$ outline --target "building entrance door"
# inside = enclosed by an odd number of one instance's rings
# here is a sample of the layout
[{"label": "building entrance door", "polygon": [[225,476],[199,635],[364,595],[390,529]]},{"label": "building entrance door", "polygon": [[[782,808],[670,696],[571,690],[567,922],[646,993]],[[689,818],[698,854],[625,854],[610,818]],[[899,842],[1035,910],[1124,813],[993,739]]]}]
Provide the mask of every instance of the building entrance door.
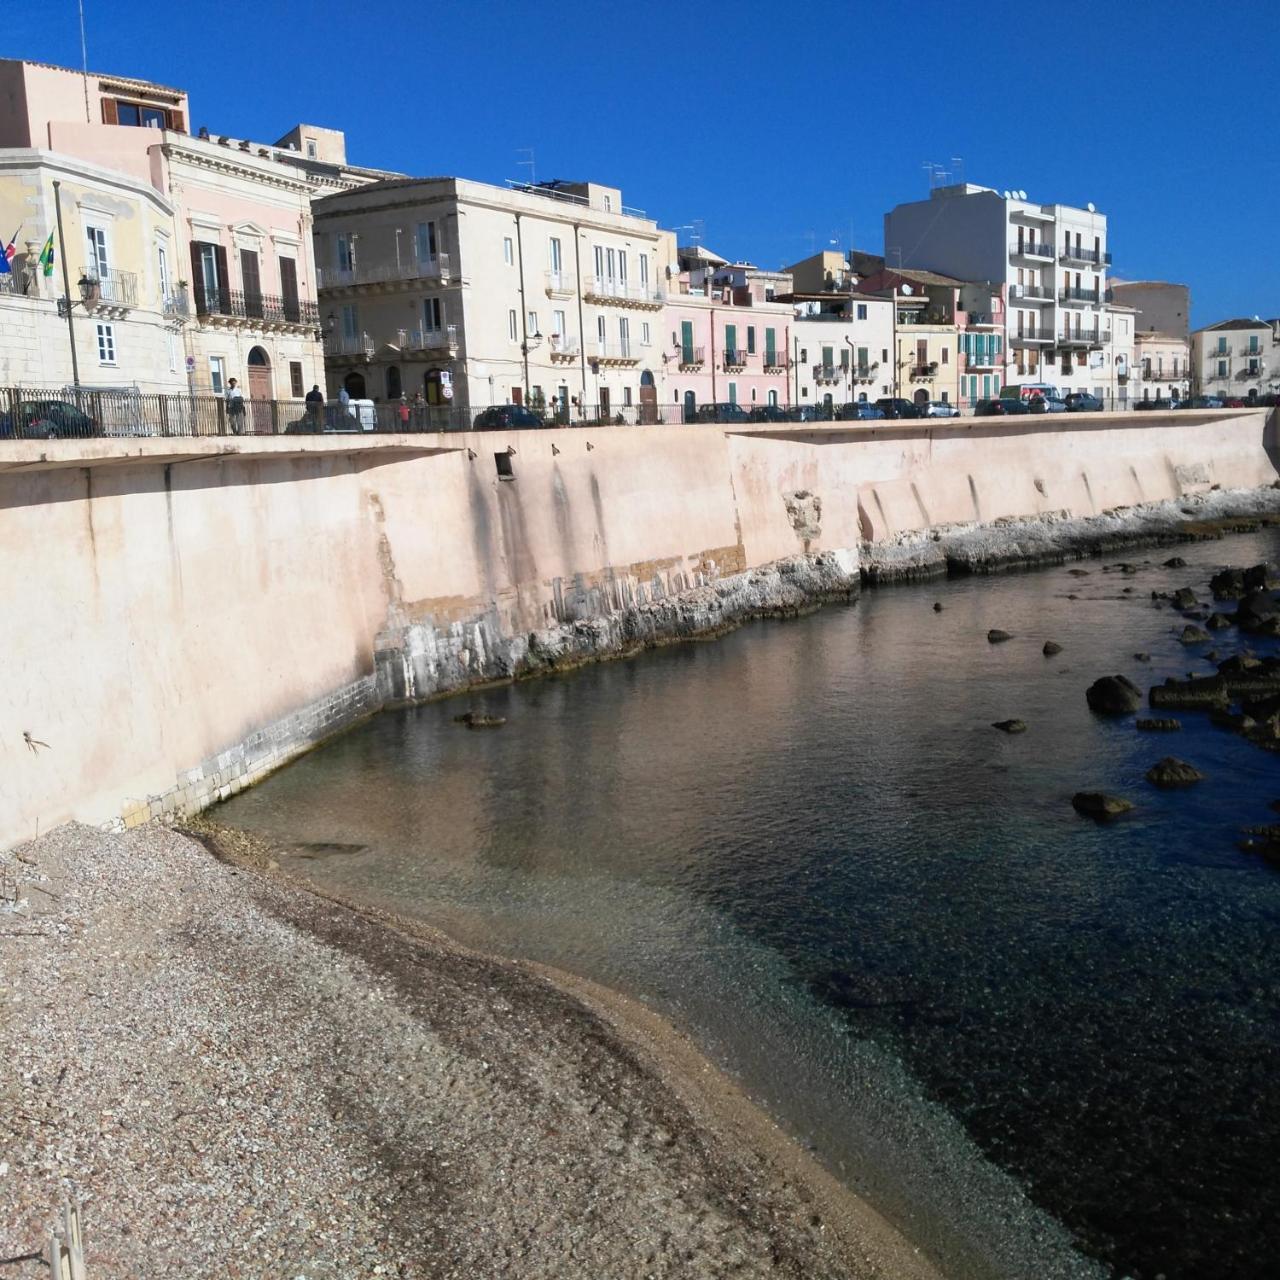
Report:
[{"label": "building entrance door", "polygon": [[643,424],[654,424],[658,421],[657,410],[657,398],[655,381],[651,372],[646,370],[641,373],[639,393],[639,421]]},{"label": "building entrance door", "polygon": [[272,396],[272,381],[269,360],[263,348],[256,346],[248,354],[248,392],[251,430],[255,434],[271,434],[274,430],[272,417],[274,408]]}]

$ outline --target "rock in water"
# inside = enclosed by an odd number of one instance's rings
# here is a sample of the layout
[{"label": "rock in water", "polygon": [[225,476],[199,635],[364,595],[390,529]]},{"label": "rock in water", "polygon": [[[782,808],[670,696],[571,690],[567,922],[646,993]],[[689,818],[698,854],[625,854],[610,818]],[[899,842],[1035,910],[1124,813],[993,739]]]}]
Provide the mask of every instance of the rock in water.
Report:
[{"label": "rock in water", "polygon": [[1187,562],[1181,556],[1175,556],[1163,562],[1163,567],[1168,568],[1180,568],[1185,567]]},{"label": "rock in water", "polygon": [[1043,646],[1042,653],[1047,657],[1056,655],[1062,652],[1063,647],[1058,643],[1048,639]]},{"label": "rock in water", "polygon": [[1253,592],[1243,598],[1237,608],[1235,619],[1241,630],[1249,632],[1261,632],[1273,630],[1280,611],[1270,596],[1262,592]]},{"label": "rock in water", "polygon": [[1163,789],[1186,787],[1204,779],[1204,775],[1188,763],[1173,757],[1166,757],[1155,764],[1145,775],[1148,781],[1154,785]]},{"label": "rock in water", "polygon": [[999,629],[992,629],[988,631],[987,638],[990,644],[995,644],[1007,641],[1013,638],[1011,634]]},{"label": "rock in water", "polygon": [[1072,798],[1072,806],[1080,813],[1099,821],[1106,821],[1133,809],[1133,804],[1125,799],[1098,792],[1078,792]]},{"label": "rock in water", "polygon": [[1134,652],[1133,657],[1136,661],[1143,662],[1149,662],[1151,659],[1150,654],[1145,652]]},{"label": "rock in water", "polygon": [[1228,628],[1232,625],[1232,620],[1230,616],[1219,612],[1214,612],[1209,618],[1206,624],[1208,628],[1216,630]]},{"label": "rock in water", "polygon": [[1068,573],[1074,576],[1089,576],[1089,572],[1090,571],[1078,568],[1073,568],[1068,570]]},{"label": "rock in water", "polygon": [[1246,591],[1270,590],[1280,585],[1280,572],[1274,564],[1262,563],[1245,570],[1243,574],[1243,584]]},{"label": "rock in water", "polygon": [[1090,709],[1101,714],[1122,715],[1137,710],[1143,701],[1141,690],[1123,675],[1101,677],[1086,690],[1086,699]]},{"label": "rock in water", "polygon": [[1184,628],[1179,638],[1181,644],[1188,645],[1209,641],[1210,637],[1206,631],[1193,625],[1189,625]]},{"label": "rock in water", "polygon": [[943,606],[941,602],[935,602],[933,605],[933,609],[935,612],[939,612],[943,611]]},{"label": "rock in water", "polygon": [[1228,567],[1213,575],[1210,580],[1209,586],[1214,598],[1218,600],[1238,599],[1246,594],[1245,577],[1244,573],[1240,568]]},{"label": "rock in water", "polygon": [[1173,594],[1172,599],[1174,606],[1181,610],[1194,608],[1199,603],[1195,594],[1190,588],[1181,588]]},{"label": "rock in water", "polygon": [[998,722],[994,722],[992,726],[1008,734],[1019,734],[1027,731],[1027,725],[1022,721],[1018,719],[1009,719]]},{"label": "rock in water", "polygon": [[1174,718],[1138,718],[1135,723],[1135,727],[1140,730],[1147,731],[1164,732],[1179,731],[1182,727],[1180,721]]},{"label": "rock in water", "polygon": [[454,717],[454,722],[462,724],[469,728],[495,728],[502,727],[507,722],[505,717],[487,715],[487,714],[469,711]]}]

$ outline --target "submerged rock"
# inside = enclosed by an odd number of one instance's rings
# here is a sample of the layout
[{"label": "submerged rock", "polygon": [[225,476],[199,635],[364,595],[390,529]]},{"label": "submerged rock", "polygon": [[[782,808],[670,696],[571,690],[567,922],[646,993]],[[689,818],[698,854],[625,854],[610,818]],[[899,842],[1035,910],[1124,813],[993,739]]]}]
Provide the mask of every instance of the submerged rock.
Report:
[{"label": "submerged rock", "polygon": [[1243,581],[1245,589],[1249,591],[1271,590],[1280,587],[1280,570],[1274,565],[1266,562],[1252,566],[1243,572]]},{"label": "submerged rock", "polygon": [[1175,607],[1182,610],[1195,608],[1199,602],[1192,588],[1181,588],[1173,593],[1171,598]]},{"label": "submerged rock", "polygon": [[1078,568],[1073,568],[1068,570],[1068,573],[1073,576],[1089,576],[1090,571]]},{"label": "submerged rock", "polygon": [[1171,677],[1162,685],[1152,686],[1148,696],[1149,705],[1153,708],[1209,709],[1215,706],[1225,707],[1230,701],[1225,680],[1219,675],[1203,677],[1192,676],[1181,681]]},{"label": "submerged rock", "polygon": [[1265,593],[1256,590],[1242,599],[1236,610],[1236,621],[1242,631],[1257,633],[1275,634],[1280,611],[1273,599]]},{"label": "submerged rock", "polygon": [[1180,731],[1182,727],[1181,722],[1174,718],[1140,718],[1135,721],[1135,726],[1138,730],[1160,732]]},{"label": "submerged rock", "polygon": [[1168,568],[1180,568],[1185,567],[1187,562],[1180,556],[1175,556],[1163,562],[1163,567]]},{"label": "submerged rock", "polygon": [[1010,719],[997,722],[993,722],[993,727],[1008,734],[1019,734],[1027,731],[1027,725],[1019,719]]},{"label": "submerged rock", "polygon": [[1233,625],[1233,620],[1231,616],[1220,612],[1214,612],[1208,619],[1206,625],[1210,629],[1217,630],[1226,629]]},{"label": "submerged rock", "polygon": [[1047,657],[1057,655],[1063,651],[1063,646],[1055,641],[1047,640],[1044,644],[1042,650],[1043,654]]},{"label": "submerged rock", "polygon": [[1012,634],[999,629],[990,629],[987,634],[988,643],[995,644],[1007,641],[1013,638]]},{"label": "submerged rock", "polygon": [[1181,644],[1188,645],[1206,642],[1211,638],[1206,631],[1196,626],[1188,625],[1183,630],[1179,638]]},{"label": "submerged rock", "polygon": [[483,713],[469,711],[454,717],[454,722],[462,724],[469,728],[495,728],[502,727],[506,722],[506,717],[494,716]]},{"label": "submerged rock", "polygon": [[1126,799],[1099,792],[1078,792],[1072,798],[1071,804],[1076,811],[1098,821],[1106,821],[1134,809],[1133,804]]},{"label": "submerged rock", "polygon": [[943,606],[941,602],[934,602],[933,607],[934,612],[943,612]]},{"label": "submerged rock", "polygon": [[1186,762],[1174,757],[1165,757],[1156,763],[1145,775],[1148,781],[1159,788],[1166,789],[1186,787],[1204,779],[1204,775],[1193,766]]},{"label": "submerged rock", "polygon": [[1122,675],[1101,677],[1086,690],[1086,699],[1090,709],[1101,714],[1120,715],[1130,713],[1142,705],[1142,691],[1132,682]]},{"label": "submerged rock", "polygon": [[1238,599],[1246,594],[1245,575],[1240,568],[1228,567],[1213,575],[1209,583],[1210,590],[1216,600],[1225,600]]},{"label": "submerged rock", "polygon": [[1143,662],[1149,662],[1151,658],[1150,654],[1145,652],[1134,652],[1133,657],[1136,661]]}]

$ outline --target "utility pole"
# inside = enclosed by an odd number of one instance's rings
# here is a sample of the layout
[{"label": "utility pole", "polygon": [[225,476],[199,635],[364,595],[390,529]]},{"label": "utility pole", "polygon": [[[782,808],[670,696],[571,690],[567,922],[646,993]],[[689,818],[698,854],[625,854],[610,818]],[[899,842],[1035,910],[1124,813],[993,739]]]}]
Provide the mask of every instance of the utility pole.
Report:
[{"label": "utility pole", "polygon": [[63,228],[59,180],[53,180],[53,185],[59,246],[58,251],[61,257],[62,273],[64,285],[64,304],[67,323],[77,408],[80,408],[80,384],[73,318],[73,302],[70,294],[69,275]]}]

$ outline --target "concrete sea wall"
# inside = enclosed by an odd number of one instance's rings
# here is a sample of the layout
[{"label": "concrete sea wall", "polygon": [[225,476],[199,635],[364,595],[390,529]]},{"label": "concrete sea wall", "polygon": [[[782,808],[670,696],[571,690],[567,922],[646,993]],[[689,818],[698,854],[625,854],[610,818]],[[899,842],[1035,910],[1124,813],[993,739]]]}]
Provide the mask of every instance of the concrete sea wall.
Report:
[{"label": "concrete sea wall", "polygon": [[857,590],[860,548],[943,526],[1037,516],[1064,518],[1221,488],[1252,489],[1275,481],[1273,425],[1258,411],[929,424],[745,430],[704,427],[612,428],[431,436],[174,440],[0,442],[0,847],[70,818],[123,825],[196,809],[249,783],[358,718],[384,706],[487,680],[570,665],[685,636],[714,633],[748,616],[793,612]]}]

